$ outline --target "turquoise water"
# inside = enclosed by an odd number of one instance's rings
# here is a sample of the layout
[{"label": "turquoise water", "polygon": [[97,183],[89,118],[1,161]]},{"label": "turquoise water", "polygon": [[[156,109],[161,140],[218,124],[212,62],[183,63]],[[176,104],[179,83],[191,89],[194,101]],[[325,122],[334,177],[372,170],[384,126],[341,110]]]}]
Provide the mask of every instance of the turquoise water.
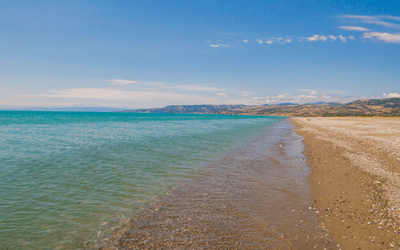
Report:
[{"label": "turquoise water", "polygon": [[147,203],[156,199],[175,187],[183,180],[233,148],[250,139],[282,119],[277,117],[169,114],[101,113],[69,112],[19,112],[5,111],[0,113],[0,249],[74,249],[83,247],[88,242],[98,240],[116,230],[129,218],[145,207]]}]

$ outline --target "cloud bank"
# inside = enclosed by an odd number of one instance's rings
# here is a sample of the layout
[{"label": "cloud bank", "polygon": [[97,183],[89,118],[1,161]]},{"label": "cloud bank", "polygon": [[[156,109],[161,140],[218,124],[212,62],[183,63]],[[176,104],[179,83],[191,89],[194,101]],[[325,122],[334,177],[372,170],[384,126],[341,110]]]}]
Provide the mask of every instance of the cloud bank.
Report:
[{"label": "cloud bank", "polygon": [[[392,43],[400,43],[399,41],[400,33],[395,33],[379,31],[374,31],[375,28],[400,29],[400,16],[385,16],[349,15],[342,15],[338,16],[341,22],[349,22],[354,25],[343,25],[336,28],[348,31],[364,32],[361,38],[377,41]],[[270,45],[273,44],[287,44],[297,40],[299,42],[318,42],[335,41],[337,40],[345,43],[351,40],[356,40],[355,35],[339,35],[313,34],[315,35],[300,37],[296,36],[276,37],[272,37],[265,39],[244,39],[233,42],[233,44],[238,43],[238,44],[242,43],[248,44],[252,41],[254,43]],[[209,46],[216,48],[221,47],[230,47],[230,44],[222,43],[222,41],[217,41],[217,43],[213,43]],[[370,28],[369,25],[374,25],[374,27]],[[366,23],[369,27],[364,27]]]},{"label": "cloud bank", "polygon": [[386,98],[400,98],[400,94],[396,93],[388,93],[390,94],[383,93],[383,96]]},{"label": "cloud bank", "polygon": [[252,98],[239,100],[228,100],[224,103],[231,104],[236,104],[240,103],[250,105],[255,105],[270,104],[270,105],[282,103],[296,103],[303,104],[307,103],[326,102],[331,102],[346,103],[361,99],[382,98],[400,98],[400,94],[396,93],[388,93],[390,94],[383,93],[382,96],[367,97],[365,96],[347,96],[332,94],[333,93],[344,93],[341,91],[331,91],[323,93],[319,93],[314,90],[303,89],[299,89],[300,94],[283,94],[272,96],[253,96]]},{"label": "cloud bank", "polygon": [[342,15],[338,18],[356,20],[366,24],[373,24],[385,27],[386,28],[400,29],[400,25],[390,22],[384,21],[388,19],[394,21],[400,21],[400,17],[394,16],[375,16],[355,15]]},{"label": "cloud bank", "polygon": [[368,32],[370,33],[365,33],[363,34],[363,38],[374,40],[382,41],[390,43],[400,43],[400,33],[394,34],[392,34],[384,32]]},{"label": "cloud bank", "polygon": [[215,48],[222,47],[228,47],[231,45],[225,44],[211,44],[210,46]]},{"label": "cloud bank", "polygon": [[354,31],[368,31],[370,30],[362,27],[354,26],[340,26],[339,29],[349,30]]},{"label": "cloud bank", "polygon": [[322,41],[326,41],[327,39],[327,37],[325,36],[314,35],[311,37],[307,37],[306,40],[309,41],[320,41],[318,40]]}]

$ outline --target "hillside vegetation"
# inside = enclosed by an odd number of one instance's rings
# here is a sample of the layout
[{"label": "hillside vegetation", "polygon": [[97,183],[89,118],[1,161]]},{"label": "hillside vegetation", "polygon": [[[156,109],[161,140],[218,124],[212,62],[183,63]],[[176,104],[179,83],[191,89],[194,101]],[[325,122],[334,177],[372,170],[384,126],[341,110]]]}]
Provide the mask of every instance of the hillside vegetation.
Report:
[{"label": "hillside vegetation", "polygon": [[288,116],[318,117],[325,116],[400,116],[400,98],[390,98],[388,99],[379,99],[359,100],[345,104],[337,103],[300,104],[281,104],[264,106],[228,105],[180,105],[168,106],[163,108],[128,110],[122,112],[158,113],[181,113],[204,114],[227,114],[250,115]]}]

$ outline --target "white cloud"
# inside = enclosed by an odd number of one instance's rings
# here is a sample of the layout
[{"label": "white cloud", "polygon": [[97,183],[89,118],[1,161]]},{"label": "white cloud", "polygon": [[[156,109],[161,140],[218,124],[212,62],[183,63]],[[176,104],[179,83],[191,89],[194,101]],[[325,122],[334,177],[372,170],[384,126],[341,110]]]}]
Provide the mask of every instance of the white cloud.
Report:
[{"label": "white cloud", "polygon": [[230,96],[226,93],[217,93],[216,96],[219,97],[223,97],[227,98]]},{"label": "white cloud", "polygon": [[374,19],[377,18],[373,16],[359,15],[342,15],[339,17],[342,17],[356,19],[366,20],[370,19]]},{"label": "white cloud", "polygon": [[215,40],[217,41],[212,42],[208,40],[204,41],[211,44],[210,45],[210,46],[215,48],[222,47],[229,47],[231,46],[229,42],[229,44],[225,44],[224,42],[220,40]]},{"label": "white cloud", "polygon": [[386,22],[385,21],[381,21],[372,19],[368,20],[364,20],[364,23],[375,24],[390,28],[396,28],[396,29],[400,28],[400,25],[395,24]]},{"label": "white cloud", "polygon": [[341,26],[338,28],[346,30],[359,31],[368,31],[370,30],[362,27],[356,26]]},{"label": "white cloud", "polygon": [[319,39],[319,35],[315,35],[311,37],[310,37],[305,38],[309,41],[317,41]]},{"label": "white cloud", "polygon": [[314,35],[310,37],[305,38],[307,39],[305,40],[312,41],[326,41],[327,39],[327,37],[325,36]]},{"label": "white cloud", "polygon": [[[342,42],[346,42],[346,37],[345,37],[341,35],[337,36],[331,35],[326,36],[324,35],[318,35],[316,34],[310,37],[297,37],[300,43],[301,42],[304,40],[306,40],[310,42],[322,41],[326,41],[329,39],[331,39],[333,41],[337,40],[339,38]],[[348,39],[353,40],[356,38],[353,36],[348,36]]]},{"label": "white cloud", "polygon": [[292,42],[292,38],[286,38],[285,40],[284,38],[284,43],[291,43]]},{"label": "white cloud", "polygon": [[389,28],[394,28],[399,29],[400,27],[400,25],[391,23],[384,21],[381,20],[383,19],[387,19],[394,20],[398,21],[400,19],[399,17],[387,16],[366,16],[358,15],[360,16],[354,15],[341,15],[340,18],[346,18],[359,20],[364,23],[369,24],[374,24],[383,26]]},{"label": "white cloud", "polygon": [[287,43],[291,43],[293,39],[289,37],[289,38],[276,37],[274,38],[270,38],[265,41],[265,43],[269,44],[276,43],[283,44]]},{"label": "white cloud", "polygon": [[116,79],[112,80],[104,80],[110,82],[114,85],[118,84],[122,84],[124,85],[129,84],[140,83],[137,81],[127,80],[119,79]]},{"label": "white cloud", "polygon": [[353,101],[359,99],[365,99],[365,97],[342,97],[325,93],[318,93],[312,90],[301,90],[299,91],[311,92],[307,94],[293,95],[284,95],[270,96],[253,98],[252,100],[253,104],[261,104],[265,103],[272,104],[285,103],[287,102],[304,104],[305,103],[313,103],[322,101],[327,102],[336,102],[345,103]]},{"label": "white cloud", "polygon": [[381,18],[394,20],[399,21],[400,21],[400,17],[394,16],[381,16]]},{"label": "white cloud", "polygon": [[[280,44],[292,43],[294,39],[298,38],[296,39],[300,42],[304,41],[305,40],[310,42],[321,41],[328,41],[329,39],[333,41],[337,40],[339,38],[342,42],[346,42],[348,38],[350,40],[355,40],[355,36],[348,36],[347,38],[341,35],[340,36],[328,35],[321,35],[315,34],[315,35],[308,37],[295,37],[291,36],[283,37],[273,37],[269,38],[264,41],[261,39],[255,39],[256,42],[260,44],[266,43],[267,44],[279,43]],[[228,45],[224,45],[220,43],[216,44],[211,44],[210,46],[215,47],[226,46],[230,46]],[[243,40],[241,41],[248,44],[248,40]],[[346,26],[341,26],[344,27]]]},{"label": "white cloud", "polygon": [[400,98],[400,94],[396,93],[388,93],[390,94],[383,93],[383,97],[386,98]]},{"label": "white cloud", "polygon": [[318,95],[316,94],[318,93],[313,90],[303,89],[298,89],[299,91],[304,92],[309,92],[310,97],[311,96],[314,95]]},{"label": "white cloud", "polygon": [[363,38],[375,40],[376,39],[380,41],[383,41],[391,43],[400,43],[400,33],[394,34],[387,33],[383,32],[384,33],[378,32],[370,32],[368,33],[364,33]]},{"label": "white cloud", "polygon": [[210,46],[215,48],[222,47],[230,47],[230,44],[223,44],[223,42],[218,40],[216,44],[210,44]]}]

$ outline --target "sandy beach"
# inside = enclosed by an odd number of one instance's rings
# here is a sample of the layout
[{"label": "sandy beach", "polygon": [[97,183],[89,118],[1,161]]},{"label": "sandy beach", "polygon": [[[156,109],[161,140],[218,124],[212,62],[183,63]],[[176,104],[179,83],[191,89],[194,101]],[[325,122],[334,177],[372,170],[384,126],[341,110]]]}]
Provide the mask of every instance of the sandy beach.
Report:
[{"label": "sandy beach", "polygon": [[398,247],[400,243],[399,229],[400,200],[400,118],[344,118],[339,117],[321,118],[314,118],[292,118],[291,120],[294,126],[298,127],[297,133],[305,137],[304,142],[306,146],[305,153],[308,159],[308,164],[311,168],[309,180],[311,187],[311,195],[314,202],[313,207],[319,211],[319,223],[327,235],[338,243],[342,249],[381,249]]}]

